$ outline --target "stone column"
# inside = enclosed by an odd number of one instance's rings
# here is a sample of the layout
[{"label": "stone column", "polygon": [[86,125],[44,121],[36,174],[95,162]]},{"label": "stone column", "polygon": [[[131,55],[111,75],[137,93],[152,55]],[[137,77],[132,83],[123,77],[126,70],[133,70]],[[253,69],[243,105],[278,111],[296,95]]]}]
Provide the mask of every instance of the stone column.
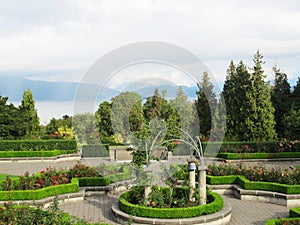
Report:
[{"label": "stone column", "polygon": [[202,205],[206,204],[206,173],[207,167],[203,166],[199,166],[199,189],[200,201],[200,205]]},{"label": "stone column", "polygon": [[194,193],[194,190],[196,186],[195,177],[196,165],[194,161],[190,161],[188,162],[189,176],[189,189],[190,187],[189,199],[192,203],[193,202],[195,201],[195,197],[193,197]]}]

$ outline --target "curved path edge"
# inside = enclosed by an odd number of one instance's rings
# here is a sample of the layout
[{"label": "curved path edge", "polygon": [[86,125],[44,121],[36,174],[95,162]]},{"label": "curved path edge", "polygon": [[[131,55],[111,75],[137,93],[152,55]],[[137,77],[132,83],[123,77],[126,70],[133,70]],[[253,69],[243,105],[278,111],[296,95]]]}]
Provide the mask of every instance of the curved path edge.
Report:
[{"label": "curved path edge", "polygon": [[114,202],[112,206],[112,212],[114,221],[120,224],[127,224],[129,220],[131,223],[129,224],[135,224],[144,225],[148,224],[167,225],[176,225],[180,224],[185,225],[225,225],[230,223],[231,217],[232,206],[231,205],[228,201],[224,199],[224,204],[223,208],[219,211],[213,214],[201,216],[199,217],[190,218],[174,219],[164,219],[150,218],[138,217],[127,214],[120,210],[118,206],[118,201]]}]

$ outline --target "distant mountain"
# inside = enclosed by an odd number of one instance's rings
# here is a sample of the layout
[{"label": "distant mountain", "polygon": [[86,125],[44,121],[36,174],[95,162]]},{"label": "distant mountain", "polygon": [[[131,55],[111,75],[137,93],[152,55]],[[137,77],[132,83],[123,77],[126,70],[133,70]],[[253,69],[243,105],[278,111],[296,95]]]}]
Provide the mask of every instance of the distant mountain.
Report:
[{"label": "distant mountain", "polygon": [[[21,101],[22,99],[23,92],[29,88],[30,88],[36,101],[73,101],[79,85],[79,83],[71,82],[52,82],[36,80],[32,80],[20,77],[14,76],[0,76],[0,95],[9,97],[9,101]],[[83,96],[80,96],[81,100],[90,100],[94,93],[98,93],[100,89],[101,91],[100,99],[98,101],[108,100],[112,97],[117,95],[118,92],[109,88],[105,87],[102,88],[95,84],[84,84],[83,87],[85,91]]]},{"label": "distant mountain", "polygon": [[[16,76],[0,76],[0,95],[8,97],[10,102],[18,102],[22,100],[22,96],[24,91],[30,88],[36,101],[55,101],[59,102],[66,101],[73,101],[80,83],[72,82],[52,82],[28,79]],[[82,84],[83,91],[81,96],[76,100],[96,100],[94,99],[98,94],[97,102],[108,101],[113,97],[118,95],[120,92],[129,91],[134,91],[141,95],[143,99],[152,96],[155,88],[158,88],[160,92],[166,89],[166,98],[170,99],[175,98],[178,86],[164,80],[151,80],[151,82],[144,80],[146,82],[135,82],[125,85],[119,86],[116,90],[94,84]],[[181,86],[190,99],[196,98],[196,91],[199,89],[195,86],[193,87]]]}]

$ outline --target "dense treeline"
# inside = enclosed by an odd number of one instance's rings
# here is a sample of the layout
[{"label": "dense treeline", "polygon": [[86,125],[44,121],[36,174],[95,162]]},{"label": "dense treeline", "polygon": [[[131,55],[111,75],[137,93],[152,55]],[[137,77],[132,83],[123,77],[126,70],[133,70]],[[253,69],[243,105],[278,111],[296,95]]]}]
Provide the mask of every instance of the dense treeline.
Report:
[{"label": "dense treeline", "polygon": [[[198,84],[197,98],[193,103],[179,86],[175,99],[166,100],[166,91],[154,90],[153,96],[149,97],[143,101],[139,94],[132,92],[121,93],[109,101],[102,102],[94,115],[90,113],[81,114],[71,117],[66,115],[59,119],[54,118],[45,126],[40,126],[34,100],[30,89],[24,92],[23,98],[20,106],[16,107],[12,104],[8,104],[8,98],[0,96],[0,139],[39,139],[60,138],[71,139],[76,138],[82,143],[97,144],[100,138],[102,143],[131,143],[135,138],[144,139],[153,138],[159,131],[163,131],[164,139],[171,139],[180,137],[180,131],[175,127],[179,127],[194,135],[200,135],[202,140],[218,140],[225,135],[225,140],[236,141],[263,141],[283,138],[296,140],[300,138],[300,76],[295,87],[291,87],[287,79],[287,75],[278,68],[274,66],[274,84],[265,81],[266,77],[263,67],[264,62],[261,54],[258,50],[253,58],[253,65],[249,67],[242,60],[237,64],[231,61],[227,70],[224,87],[218,99],[207,72],[203,73],[202,79]],[[226,107],[222,100],[226,101]],[[170,147],[174,144],[169,143]]]}]

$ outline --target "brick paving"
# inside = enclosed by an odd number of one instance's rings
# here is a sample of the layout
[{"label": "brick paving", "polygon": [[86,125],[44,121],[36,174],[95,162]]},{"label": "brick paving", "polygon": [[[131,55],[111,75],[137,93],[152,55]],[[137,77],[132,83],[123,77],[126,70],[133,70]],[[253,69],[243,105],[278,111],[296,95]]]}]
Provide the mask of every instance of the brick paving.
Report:
[{"label": "brick paving", "polygon": [[[289,209],[287,207],[266,203],[247,201],[242,201],[230,196],[224,196],[233,206],[231,225],[263,225],[268,218],[288,217],[288,213]],[[118,196],[108,196],[103,194],[101,195],[95,195],[88,197],[83,201],[73,202],[75,203],[60,204],[61,209],[73,215],[87,220],[91,222],[104,222],[112,225],[117,223],[112,221],[111,208],[112,203],[117,200]],[[56,162],[50,161],[38,161],[20,162],[10,161],[0,162],[0,173],[19,175],[23,174],[27,171],[32,174],[45,169],[50,166],[57,169],[66,169],[76,164],[76,159],[71,161],[60,161]],[[95,166],[101,163],[110,163],[107,159],[103,160],[95,159],[82,159],[81,161],[86,164],[91,166]],[[295,162],[281,162],[275,163],[273,162],[265,164],[274,166],[300,165],[299,161]],[[180,157],[173,159],[172,163],[185,163],[187,158]]]}]

